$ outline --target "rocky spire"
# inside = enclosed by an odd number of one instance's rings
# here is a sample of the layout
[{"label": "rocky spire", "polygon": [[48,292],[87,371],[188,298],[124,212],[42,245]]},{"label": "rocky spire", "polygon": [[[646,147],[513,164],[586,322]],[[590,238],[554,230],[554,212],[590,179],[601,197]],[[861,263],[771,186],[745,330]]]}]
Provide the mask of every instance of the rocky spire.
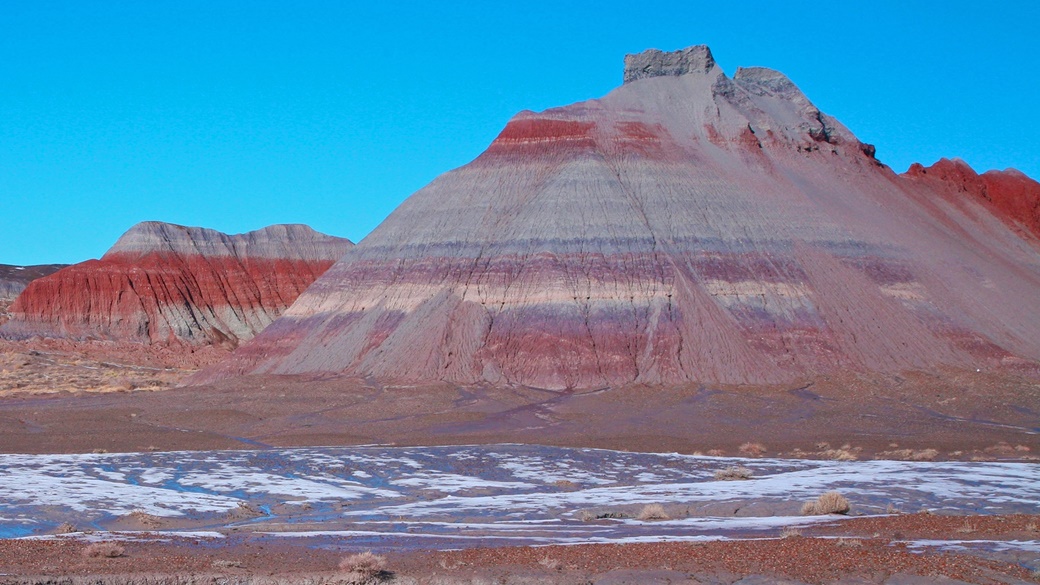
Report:
[{"label": "rocky spire", "polygon": [[691,73],[705,73],[711,71],[715,66],[715,61],[708,46],[704,45],[698,45],[673,52],[665,52],[655,49],[647,50],[637,54],[625,55],[624,84],[646,78],[664,76],[679,76]]}]

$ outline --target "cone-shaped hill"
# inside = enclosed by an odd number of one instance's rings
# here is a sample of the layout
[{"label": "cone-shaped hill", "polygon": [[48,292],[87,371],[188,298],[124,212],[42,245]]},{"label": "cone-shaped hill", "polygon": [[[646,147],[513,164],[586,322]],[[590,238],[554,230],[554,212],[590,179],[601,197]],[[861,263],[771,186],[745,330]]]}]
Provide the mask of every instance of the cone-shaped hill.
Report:
[{"label": "cone-shaped hill", "polygon": [[1035,236],[992,211],[990,202],[960,194],[951,182],[899,176],[874,158],[874,151],[835,119],[819,111],[786,76],[766,68],[741,68],[730,78],[716,64],[706,46],[670,53],[651,51],[625,57],[624,84],[602,98],[514,117],[487,150],[471,163],[445,174],[412,196],[316,282],[277,321],[221,364],[195,377],[198,383],[246,373],[290,374],[332,372],[403,382],[515,385],[554,389],[644,384],[784,384],[842,370],[888,373],[946,367],[972,368],[1040,358],[1040,247]]}]

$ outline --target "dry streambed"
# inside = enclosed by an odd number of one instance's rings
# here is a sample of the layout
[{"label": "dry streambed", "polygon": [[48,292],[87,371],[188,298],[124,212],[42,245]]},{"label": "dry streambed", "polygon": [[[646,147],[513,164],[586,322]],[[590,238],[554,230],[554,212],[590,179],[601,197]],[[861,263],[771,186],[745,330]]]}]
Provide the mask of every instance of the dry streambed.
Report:
[{"label": "dry streambed", "polygon": [[[445,447],[366,447],[73,455],[0,455],[0,535],[6,537],[112,539],[133,539],[146,533],[219,538],[232,534],[250,534],[263,539],[304,539],[313,545],[384,550],[436,549],[537,544],[618,543],[739,539],[778,535],[782,530],[832,520],[833,516],[802,516],[802,505],[827,491],[840,491],[852,504],[851,515],[878,515],[927,509],[940,514],[1037,514],[1040,497],[1040,464],[1015,462],[826,461],[728,458],[515,445]],[[1023,540],[986,545],[1040,551],[1036,541]],[[737,466],[748,479],[725,480]],[[920,542],[912,546],[935,547],[944,543]],[[965,540],[962,534],[950,534],[949,540]]]}]

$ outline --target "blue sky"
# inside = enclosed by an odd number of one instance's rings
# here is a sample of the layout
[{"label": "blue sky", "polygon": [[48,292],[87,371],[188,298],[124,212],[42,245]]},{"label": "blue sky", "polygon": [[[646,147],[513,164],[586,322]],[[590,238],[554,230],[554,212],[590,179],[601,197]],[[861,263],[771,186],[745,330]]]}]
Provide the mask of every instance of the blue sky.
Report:
[{"label": "blue sky", "polygon": [[841,120],[862,140],[876,144],[879,159],[901,172],[914,160],[930,164],[942,156],[963,158],[978,170],[1013,167],[1040,178],[1040,152],[1034,131],[1040,92],[1040,2],[697,2],[397,2],[389,3],[156,0],[129,2],[6,0],[0,8],[0,264],[76,262],[101,255],[131,224],[153,219],[238,233],[274,223],[297,222],[358,241],[409,195],[440,174],[476,158],[517,110],[538,110],[600,96],[621,83],[623,54],[650,48],[671,50],[705,42],[727,74],[740,66],[763,65],[785,72],[820,108]]}]

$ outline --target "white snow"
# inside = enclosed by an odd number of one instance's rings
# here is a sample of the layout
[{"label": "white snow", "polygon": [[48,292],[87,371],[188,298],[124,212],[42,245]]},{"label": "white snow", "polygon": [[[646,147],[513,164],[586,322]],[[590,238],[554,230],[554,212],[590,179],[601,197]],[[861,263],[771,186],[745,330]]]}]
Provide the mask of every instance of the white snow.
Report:
[{"label": "white snow", "polygon": [[908,547],[912,549],[934,548],[949,552],[966,552],[981,549],[999,552],[1016,551],[1040,553],[1040,541],[1036,540],[1021,541],[1017,540],[1002,541],[994,540],[934,540],[922,539],[905,541]]},{"label": "white snow", "polygon": [[[801,503],[830,490],[838,490],[852,500],[854,513],[878,513],[889,504],[910,511],[928,507],[955,513],[1037,512],[1040,507],[1040,464],[1028,463],[855,461],[851,462],[723,458],[510,445],[396,448],[387,446],[130,454],[48,455],[0,455],[0,533],[17,534],[67,521],[80,526],[99,523],[134,510],[165,517],[205,513],[224,523],[221,515],[245,503],[264,512],[259,518],[239,521],[265,532],[292,514],[291,522],[328,528],[299,535],[372,534],[453,542],[481,537],[533,544],[588,542],[636,542],[648,540],[768,536],[786,526],[835,521],[834,517],[805,518],[794,514]],[[661,503],[674,519],[648,523],[632,519],[642,505]],[[747,481],[714,481],[713,472],[736,464],[751,468],[755,477]],[[753,517],[707,516],[705,511],[742,508],[757,504],[749,513],[786,515]],[[625,515],[623,519],[581,522],[584,513]],[[982,546],[969,543],[916,541],[911,546]],[[1032,551],[1033,540],[1005,546]],[[566,491],[554,483],[566,480],[578,488]],[[278,507],[303,501],[311,506]]]}]

